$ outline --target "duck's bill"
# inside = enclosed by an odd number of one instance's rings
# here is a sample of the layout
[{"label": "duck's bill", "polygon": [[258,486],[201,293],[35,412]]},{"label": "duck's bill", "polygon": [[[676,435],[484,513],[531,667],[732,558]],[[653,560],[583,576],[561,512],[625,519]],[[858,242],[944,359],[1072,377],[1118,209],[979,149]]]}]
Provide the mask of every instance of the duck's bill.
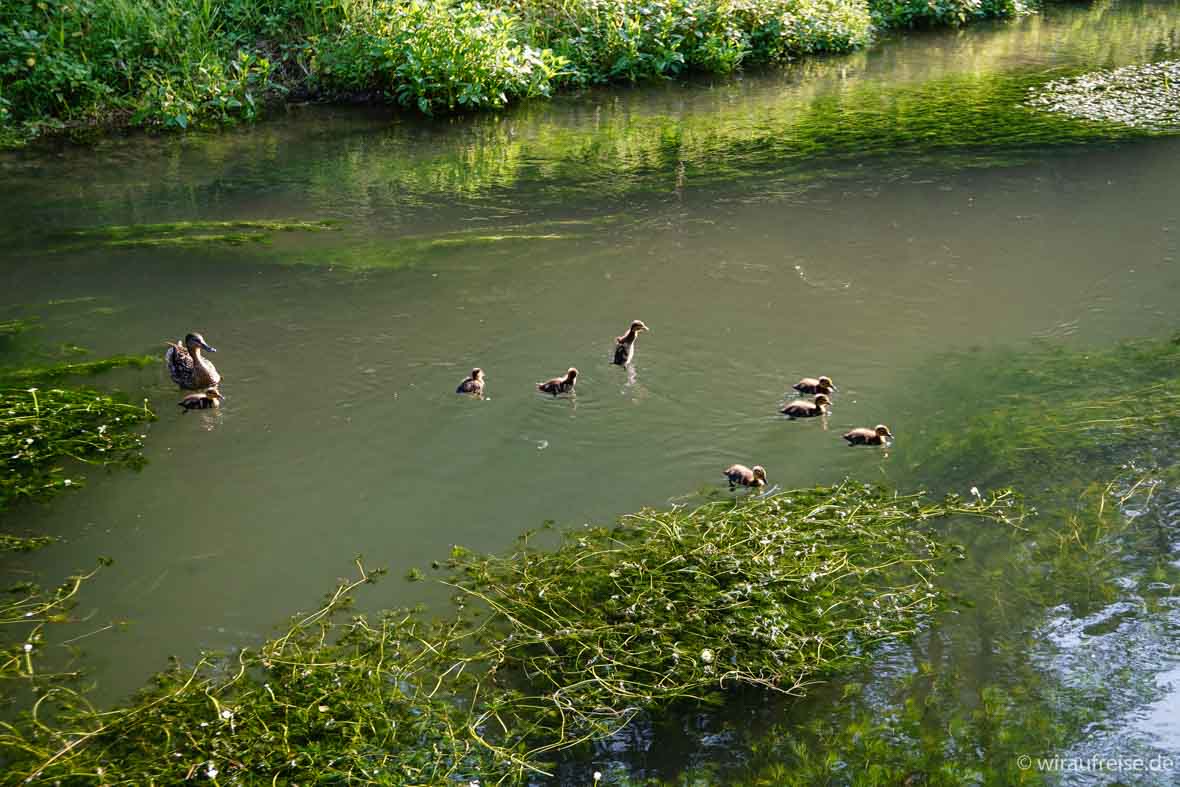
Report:
[{"label": "duck's bill", "polygon": [[217,352],[216,348],[211,346],[206,343],[202,342],[201,347],[205,350],[209,352]]}]

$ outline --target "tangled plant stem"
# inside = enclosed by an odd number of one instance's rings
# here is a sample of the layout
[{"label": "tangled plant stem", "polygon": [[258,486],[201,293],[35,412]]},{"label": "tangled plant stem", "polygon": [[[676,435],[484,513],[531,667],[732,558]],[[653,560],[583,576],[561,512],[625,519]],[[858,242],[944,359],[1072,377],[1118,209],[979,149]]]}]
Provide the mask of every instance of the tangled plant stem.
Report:
[{"label": "tangled plant stem", "polygon": [[172,783],[208,769],[248,782],[352,779],[378,783],[439,783],[453,779],[519,782],[546,770],[546,759],[561,749],[610,735],[642,712],[656,713],[679,701],[721,702],[730,688],[745,685],[798,696],[814,682],[866,656],[882,641],[911,635],[945,600],[931,580],[957,551],[929,533],[928,524],[946,516],[1012,522],[1019,514],[1008,492],[967,502],[954,498],[936,502],[847,481],[838,486],[709,503],[694,510],[642,511],[614,525],[570,532],[554,550],[532,547],[526,534],[513,554],[483,557],[455,548],[446,582],[456,590],[454,614],[429,622],[420,612],[388,611],[375,617],[348,614],[350,593],[374,577],[358,560],[359,579],[341,584],[318,612],[295,617],[286,632],[258,648],[169,670],[127,706],[99,713],[80,692],[59,685],[27,722],[3,728],[0,750],[19,775],[48,779],[99,772],[107,784]]}]

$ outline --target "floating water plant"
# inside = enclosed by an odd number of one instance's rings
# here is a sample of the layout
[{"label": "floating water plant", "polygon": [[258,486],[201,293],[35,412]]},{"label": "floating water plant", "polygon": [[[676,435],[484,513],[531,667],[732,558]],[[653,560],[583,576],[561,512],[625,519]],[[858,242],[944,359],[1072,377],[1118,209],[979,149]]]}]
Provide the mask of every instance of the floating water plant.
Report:
[{"label": "floating water plant", "polygon": [[1100,71],[1052,81],[1030,91],[1027,105],[1076,118],[1116,123],[1151,131],[1180,131],[1180,60],[1171,60]]},{"label": "floating water plant", "polygon": [[30,388],[0,388],[0,454],[3,458],[4,473],[0,480],[0,512],[17,500],[43,497],[80,484],[82,479],[68,475],[61,463],[70,460],[91,464],[113,464],[136,465],[142,461],[140,452],[143,436],[133,427],[155,417],[146,404],[131,404],[104,393],[84,388]]},{"label": "floating water plant", "polygon": [[347,617],[349,593],[372,578],[362,566],[357,581],[341,584],[320,611],[296,617],[286,632],[258,648],[169,670],[125,707],[98,712],[79,694],[56,685],[28,721],[5,728],[0,748],[17,778],[55,779],[102,772],[106,783],[170,783],[215,771],[230,781],[360,780],[374,783],[519,782],[546,770],[545,761],[561,749],[608,735],[640,715],[687,701],[721,702],[729,690],[743,686],[796,696],[835,672],[869,656],[876,644],[912,635],[945,600],[932,580],[958,552],[933,535],[929,524],[947,516],[1002,522],[1018,513],[1008,493],[968,502],[952,498],[939,502],[849,482],[835,486],[625,516],[616,526],[573,530],[552,550],[533,546],[527,534],[512,554],[484,557],[455,548],[446,582],[455,589],[454,613],[433,621],[411,611]]}]

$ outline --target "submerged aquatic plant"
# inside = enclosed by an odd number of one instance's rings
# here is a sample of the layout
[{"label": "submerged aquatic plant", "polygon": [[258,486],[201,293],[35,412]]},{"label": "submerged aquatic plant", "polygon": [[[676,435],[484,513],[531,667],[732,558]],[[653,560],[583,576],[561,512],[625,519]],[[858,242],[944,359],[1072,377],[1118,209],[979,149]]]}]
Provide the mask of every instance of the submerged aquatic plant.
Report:
[{"label": "submerged aquatic plant", "polygon": [[[143,435],[136,427],[156,417],[146,404],[132,404],[116,395],[81,386],[63,386],[62,379],[93,375],[122,367],[142,367],[157,360],[149,356],[121,355],[94,361],[16,368],[0,368],[0,499],[0,515],[18,500],[42,499],[84,484],[81,474],[68,472],[65,463],[72,461],[88,465],[110,465],[139,466],[143,460],[141,451]],[[42,536],[23,536],[7,533],[0,536],[0,552],[34,549],[53,539]]]},{"label": "submerged aquatic plant", "polygon": [[0,368],[0,386],[39,384],[68,377],[91,376],[118,368],[142,368],[159,362],[157,357],[145,355],[119,355],[92,361],[71,363],[65,362],[49,366],[38,366],[15,368]]},{"label": "submerged aquatic plant", "polygon": [[237,245],[253,242],[267,242],[275,232],[320,232],[340,229],[337,222],[325,220],[241,220],[182,221],[159,223],[124,225],[104,225],[66,230],[57,234],[72,242],[48,249],[52,252],[66,252],[98,246],[119,247],[195,247],[220,244]]},{"label": "submerged aquatic plant", "polygon": [[867,657],[877,643],[914,634],[928,615],[946,602],[931,580],[958,551],[935,538],[927,525],[938,518],[959,516],[1001,522],[1018,515],[1009,493],[966,502],[951,497],[941,503],[850,482],[835,486],[625,516],[616,526],[573,530],[553,549],[534,548],[527,533],[513,554],[485,557],[454,549],[447,583],[456,590],[454,614],[431,621],[413,611],[347,617],[349,593],[373,577],[358,561],[360,579],[340,585],[320,611],[295,618],[285,634],[225,658],[205,657],[189,668],[175,666],[126,706],[98,712],[81,693],[58,686],[23,724],[8,725],[0,737],[0,750],[17,776],[50,779],[99,772],[106,782],[171,783],[213,767],[230,779],[299,781],[318,779],[433,784],[449,780],[524,781],[560,749],[611,734],[643,711],[657,712],[684,701],[720,702],[729,689],[743,685],[795,696],[834,672]]},{"label": "submerged aquatic plant", "polygon": [[1173,444],[1180,433],[1180,337],[1127,341],[1108,349],[1072,349],[1046,341],[1028,350],[961,353],[939,357],[935,362],[938,371],[921,372],[940,401],[979,401],[983,404],[965,418],[958,412],[946,412],[944,422],[937,412],[927,419],[926,427],[932,437],[916,447],[914,464],[927,477],[952,469],[957,483],[1005,483],[1014,478],[1045,478],[1068,490],[1070,498],[1107,472],[1095,472],[1113,459],[1128,461],[1154,445]]},{"label": "submerged aquatic plant", "polygon": [[85,388],[34,388],[0,388],[0,454],[3,458],[4,473],[0,480],[0,513],[17,500],[40,498],[83,483],[80,477],[69,477],[61,463],[70,460],[91,464],[120,464],[136,466],[142,462],[141,450],[143,437],[134,427],[155,417],[146,404],[131,404],[104,393]]}]

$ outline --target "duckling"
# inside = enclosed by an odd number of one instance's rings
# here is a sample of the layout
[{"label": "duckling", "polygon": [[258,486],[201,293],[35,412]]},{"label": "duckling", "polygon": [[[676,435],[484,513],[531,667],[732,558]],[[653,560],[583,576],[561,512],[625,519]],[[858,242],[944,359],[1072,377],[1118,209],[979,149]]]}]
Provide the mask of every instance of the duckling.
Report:
[{"label": "duckling", "polygon": [[883,445],[894,438],[887,425],[880,424],[873,428],[855,428],[844,434],[843,438],[852,446],[859,445]]},{"label": "duckling", "polygon": [[537,383],[537,389],[542,392],[548,393],[556,396],[559,394],[573,392],[575,385],[578,372],[576,368],[570,367],[564,377],[556,377],[541,383]]},{"label": "duckling", "polygon": [[198,393],[188,394],[182,400],[178,402],[178,406],[182,407],[187,414],[188,410],[218,408],[220,403],[224,398],[216,387],[209,387],[206,391]]},{"label": "duckling", "polygon": [[767,483],[766,471],[760,464],[751,468],[741,464],[735,464],[722,471],[728,479],[731,490],[737,485],[752,487],[761,487]]},{"label": "duckling", "polygon": [[834,385],[830,377],[825,376],[821,376],[817,378],[804,378],[794,385],[793,389],[801,393],[812,394],[817,394],[821,393],[827,395],[838,390]]},{"label": "duckling", "polygon": [[633,357],[638,332],[650,330],[641,320],[634,320],[631,324],[628,331],[624,335],[617,337],[613,360],[613,364],[624,366],[630,363]]},{"label": "duckling", "polygon": [[165,362],[171,377],[181,388],[192,389],[205,389],[219,384],[222,378],[212,363],[203,356],[201,351],[216,352],[216,349],[208,345],[200,333],[188,333],[182,342],[167,342],[168,349],[165,355]]},{"label": "duckling", "polygon": [[481,368],[477,367],[472,369],[470,376],[462,381],[456,389],[456,393],[461,394],[473,394],[480,397],[483,396],[485,380],[484,379],[484,373]]},{"label": "duckling", "polygon": [[821,393],[816,396],[814,402],[800,399],[788,403],[780,412],[793,418],[801,418],[827,415],[830,409],[830,400],[827,395]]}]

